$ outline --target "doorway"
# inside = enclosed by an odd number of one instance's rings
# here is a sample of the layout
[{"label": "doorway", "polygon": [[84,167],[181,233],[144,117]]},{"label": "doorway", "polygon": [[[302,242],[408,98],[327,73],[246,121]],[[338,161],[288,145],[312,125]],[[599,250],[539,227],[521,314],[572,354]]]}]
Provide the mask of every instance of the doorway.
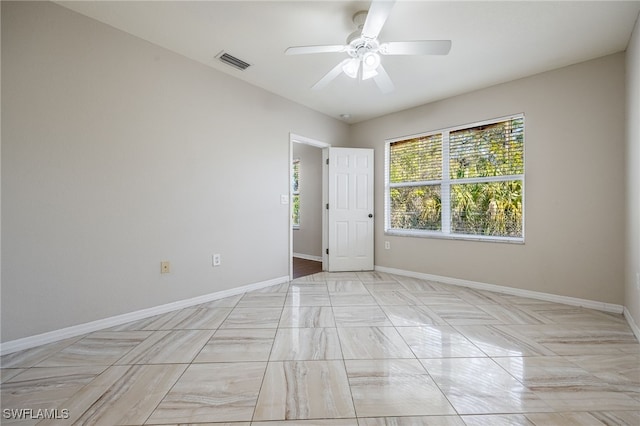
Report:
[{"label": "doorway", "polygon": [[[289,174],[291,178],[290,193],[290,202],[289,253],[289,277],[293,277],[293,260],[294,256],[316,261],[322,260],[322,271],[365,271],[374,269],[373,230],[374,217],[373,212],[373,160],[374,150],[361,148],[332,148],[329,144],[292,134],[290,138]],[[308,246],[294,245],[294,237],[302,236],[301,231],[312,223],[311,216],[320,214],[321,220],[321,228],[315,228],[314,236]],[[300,148],[304,146],[321,154],[320,173],[311,174],[309,170],[314,166],[318,166],[316,154],[315,160],[303,161],[297,153],[294,159],[294,148]],[[311,207],[308,213],[294,209],[299,201],[299,206],[310,205],[305,199],[305,191],[318,190],[321,194],[319,210],[316,197],[315,207]],[[299,220],[294,227],[294,212]],[[294,166],[298,172],[294,176]],[[305,178],[305,167],[308,173]],[[307,250],[312,253],[301,253]],[[296,175],[299,181],[294,181]]]},{"label": "doorway", "polygon": [[290,234],[290,275],[293,279],[323,271],[324,223],[324,213],[323,208],[324,202],[323,149],[330,145],[296,135],[291,135],[291,194],[290,198],[292,214]]}]

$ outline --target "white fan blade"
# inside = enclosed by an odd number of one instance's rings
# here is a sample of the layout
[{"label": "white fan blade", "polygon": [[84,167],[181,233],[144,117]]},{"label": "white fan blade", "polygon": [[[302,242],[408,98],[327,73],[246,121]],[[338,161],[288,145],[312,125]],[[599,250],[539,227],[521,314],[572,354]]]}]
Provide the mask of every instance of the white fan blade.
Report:
[{"label": "white fan blade", "polygon": [[330,82],[343,72],[343,67],[351,60],[350,58],[344,60],[337,65],[332,69],[313,86],[311,90],[318,90],[322,89],[327,86]]},{"label": "white fan blade", "polygon": [[391,42],[380,44],[379,53],[387,55],[447,55],[451,48],[451,40],[425,40],[421,41]]},{"label": "white fan blade", "polygon": [[323,45],[319,46],[300,46],[290,47],[284,51],[286,55],[312,54],[313,53],[333,53],[342,52],[346,51],[347,46],[343,45]]},{"label": "white fan blade", "polygon": [[391,80],[389,76],[382,65],[381,65],[375,70],[379,73],[375,76],[373,78],[376,84],[382,93],[388,93],[394,90],[394,85]]},{"label": "white fan blade", "polygon": [[369,9],[366,20],[363,27],[361,35],[367,38],[373,39],[377,38],[383,26],[386,21],[395,2],[395,0],[373,0]]}]

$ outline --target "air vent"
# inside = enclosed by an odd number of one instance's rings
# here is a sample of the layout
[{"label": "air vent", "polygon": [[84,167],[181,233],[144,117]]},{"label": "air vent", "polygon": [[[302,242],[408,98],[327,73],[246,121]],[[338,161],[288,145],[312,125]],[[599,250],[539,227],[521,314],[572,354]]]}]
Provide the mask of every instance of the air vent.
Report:
[{"label": "air vent", "polygon": [[216,56],[220,61],[233,67],[243,71],[247,69],[250,65],[250,64],[227,53],[223,52]]}]

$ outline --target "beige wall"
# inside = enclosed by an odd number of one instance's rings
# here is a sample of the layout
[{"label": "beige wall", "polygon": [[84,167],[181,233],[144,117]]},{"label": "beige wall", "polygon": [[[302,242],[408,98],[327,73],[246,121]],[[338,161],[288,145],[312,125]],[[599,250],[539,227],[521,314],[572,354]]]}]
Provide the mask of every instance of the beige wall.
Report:
[{"label": "beige wall", "polygon": [[[383,219],[376,222],[375,265],[616,304],[624,304],[624,207],[625,202],[624,147],[625,108],[624,53],[610,56],[440,101],[352,126],[350,138],[353,146],[376,148],[376,216],[382,219],[384,206],[384,155],[385,138],[392,138],[524,112],[526,122],[525,245],[514,244],[388,236],[383,235]],[[391,250],[384,250],[384,241],[391,242]]]},{"label": "beige wall", "polygon": [[625,297],[625,305],[636,326],[640,328],[640,117],[640,17],[639,15],[627,52],[627,151],[626,155],[627,183],[627,242],[626,246],[627,258]]},{"label": "beige wall", "polygon": [[[289,132],[332,143],[347,140],[347,125],[49,2],[2,3],[2,341],[7,341],[252,283],[288,276],[289,206],[280,204],[280,194],[289,194]],[[172,274],[160,275],[160,260],[171,260]],[[211,266],[211,254],[222,254],[222,265],[216,269]]]},{"label": "beige wall", "polygon": [[322,257],[322,149],[317,147],[300,143],[293,143],[293,159],[300,159],[300,175],[299,179],[300,191],[300,228],[293,231],[293,253],[298,254],[317,257]]}]

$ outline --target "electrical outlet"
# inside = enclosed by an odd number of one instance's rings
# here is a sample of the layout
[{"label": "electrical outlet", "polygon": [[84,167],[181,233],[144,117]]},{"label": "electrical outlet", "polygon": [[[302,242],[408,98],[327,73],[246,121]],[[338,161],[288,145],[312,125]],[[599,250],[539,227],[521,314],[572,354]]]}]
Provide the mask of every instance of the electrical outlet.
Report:
[{"label": "electrical outlet", "polygon": [[161,261],[161,274],[165,274],[170,273],[170,262],[168,261]]},{"label": "electrical outlet", "polygon": [[219,254],[213,254],[212,259],[212,264],[214,267],[222,265],[221,264],[221,255]]},{"label": "electrical outlet", "polygon": [[384,244],[385,251],[386,250],[390,250],[391,246],[390,248],[390,243],[389,241],[385,241]]}]

